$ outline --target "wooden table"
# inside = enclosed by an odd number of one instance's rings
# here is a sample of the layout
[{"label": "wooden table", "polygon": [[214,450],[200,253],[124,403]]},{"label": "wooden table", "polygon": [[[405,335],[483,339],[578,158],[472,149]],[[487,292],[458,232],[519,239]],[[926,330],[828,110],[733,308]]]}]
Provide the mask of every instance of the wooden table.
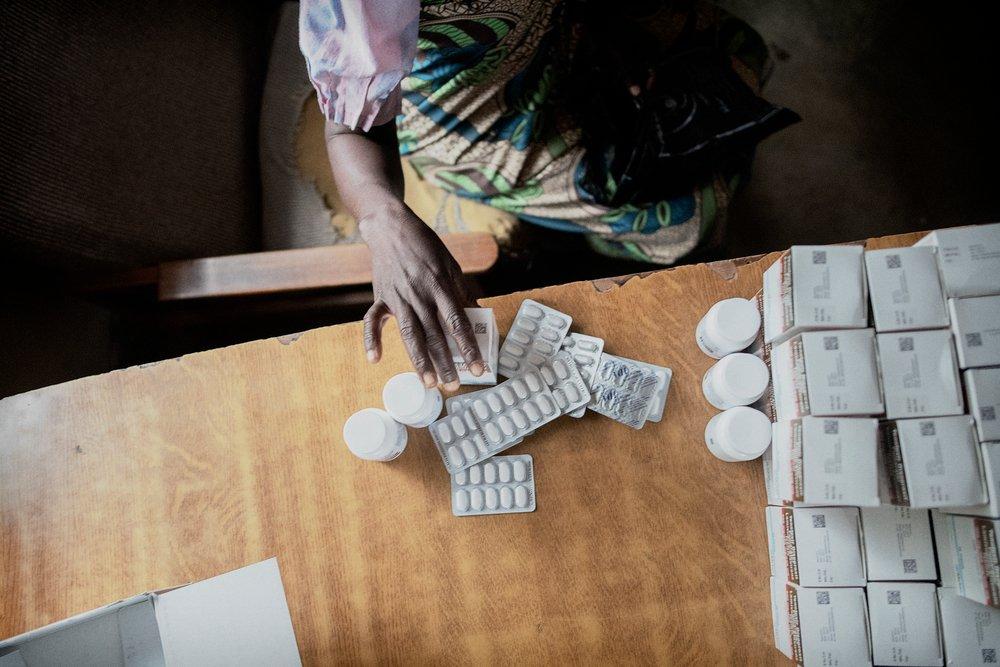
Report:
[{"label": "wooden table", "polygon": [[[782,663],[772,646],[763,509],[766,503],[759,463],[727,464],[714,459],[703,444],[703,428],[714,411],[700,396],[700,379],[712,361],[698,350],[693,337],[696,322],[712,303],[727,296],[753,296],[776,253],[762,258],[680,267],[626,280],[583,282],[488,299],[504,332],[523,297],[532,297],[573,315],[575,331],[605,337],[608,352],[673,367],[674,375],[664,419],[637,432],[593,413],[549,424],[514,450],[534,455],[538,508],[534,513],[459,519],[451,514],[448,476],[425,431],[411,431],[409,449],[391,465],[360,461],[348,452],[339,435],[346,417],[356,409],[379,404],[384,381],[409,366],[395,331],[389,331],[382,364],[365,363],[359,322],[205,352],[51,387],[0,400],[0,639],[142,591],[200,579],[277,555],[299,647],[306,662],[529,662]],[[911,245],[918,234],[869,241],[872,248]]]}]

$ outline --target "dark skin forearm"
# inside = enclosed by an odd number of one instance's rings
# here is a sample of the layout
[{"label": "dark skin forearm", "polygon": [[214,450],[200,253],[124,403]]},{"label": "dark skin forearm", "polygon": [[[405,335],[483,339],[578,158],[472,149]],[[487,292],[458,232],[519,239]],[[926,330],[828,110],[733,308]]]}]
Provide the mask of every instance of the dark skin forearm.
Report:
[{"label": "dark skin forearm", "polygon": [[416,371],[428,387],[440,384],[450,391],[458,387],[458,377],[445,336],[454,337],[471,372],[479,376],[485,369],[469,322],[463,310],[466,301],[461,270],[436,234],[403,203],[403,181],[394,121],[363,132],[327,122],[326,140],[332,171],[342,200],[358,222],[360,232],[371,251],[375,302],[364,318],[364,343],[369,361],[376,362],[381,358],[381,329],[390,315],[396,317],[401,337]]}]

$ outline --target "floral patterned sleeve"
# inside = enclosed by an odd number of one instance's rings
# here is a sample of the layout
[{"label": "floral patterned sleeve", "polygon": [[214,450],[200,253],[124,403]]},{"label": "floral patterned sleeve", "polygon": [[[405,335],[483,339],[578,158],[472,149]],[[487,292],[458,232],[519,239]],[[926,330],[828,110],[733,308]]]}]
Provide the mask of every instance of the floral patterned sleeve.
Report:
[{"label": "floral patterned sleeve", "polygon": [[369,130],[372,126],[387,122],[400,112],[401,102],[400,81],[410,73],[417,46],[419,0],[301,0],[299,21],[300,47],[306,60],[310,78],[317,92],[320,107],[328,119],[355,129]]}]

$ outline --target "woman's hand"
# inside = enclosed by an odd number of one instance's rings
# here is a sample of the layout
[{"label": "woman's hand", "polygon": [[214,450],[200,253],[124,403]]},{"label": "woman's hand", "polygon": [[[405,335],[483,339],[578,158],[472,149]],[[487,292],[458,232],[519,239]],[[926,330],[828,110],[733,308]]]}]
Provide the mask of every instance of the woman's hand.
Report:
[{"label": "woman's hand", "polygon": [[467,300],[460,268],[439,237],[405,205],[397,200],[389,200],[385,204],[371,208],[359,221],[359,229],[371,252],[375,302],[364,317],[364,344],[369,362],[378,362],[381,356],[381,336],[383,325],[390,315],[395,316],[402,339],[414,367],[426,386],[431,387],[439,383],[449,392],[460,385],[446,336],[453,336],[472,375],[481,375],[485,369],[472,328],[463,308]]}]

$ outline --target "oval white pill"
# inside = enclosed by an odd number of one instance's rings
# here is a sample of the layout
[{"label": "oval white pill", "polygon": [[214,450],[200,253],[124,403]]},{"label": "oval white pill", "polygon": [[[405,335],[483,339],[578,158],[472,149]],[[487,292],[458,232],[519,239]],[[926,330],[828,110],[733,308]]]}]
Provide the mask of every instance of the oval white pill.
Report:
[{"label": "oval white pill", "polygon": [[450,443],[453,439],[453,435],[451,430],[446,423],[440,423],[436,428],[439,440],[443,443],[446,444]]},{"label": "oval white pill", "polygon": [[[544,340],[538,340],[535,344],[535,349],[539,352],[544,355],[550,355],[554,353],[555,349],[554,345]],[[552,339],[549,335],[544,337]]]},{"label": "oval white pill", "polygon": [[579,342],[580,349],[590,352],[596,351],[597,347],[598,347],[596,343],[591,341],[583,340]]},{"label": "oval white pill", "polygon": [[567,397],[570,403],[575,403],[581,399],[581,395],[577,387],[573,384],[568,384],[565,388]]},{"label": "oval white pill", "polygon": [[546,396],[540,396],[536,398],[536,402],[543,415],[550,415],[555,411],[555,407],[552,403],[551,399]]},{"label": "oval white pill", "polygon": [[[462,470],[455,474],[455,480],[457,484],[461,485],[465,485],[467,481],[466,471]],[[476,481],[472,483],[477,483]]]},{"label": "oval white pill", "polygon": [[485,490],[485,503],[488,509],[495,509],[498,507],[499,501],[497,490],[493,487],[490,487]]},{"label": "oval white pill", "polygon": [[531,352],[527,358],[527,362],[532,365],[538,367],[545,363],[546,359],[544,356],[535,352]]},{"label": "oval white pill", "polygon": [[542,309],[537,306],[530,304],[526,304],[523,309],[523,313],[529,317],[533,319],[537,319],[541,318],[544,313]]},{"label": "oval white pill", "polygon": [[500,482],[505,483],[510,482],[512,473],[510,464],[506,461],[500,461],[497,465],[498,469],[498,473]]},{"label": "oval white pill", "polygon": [[558,378],[563,379],[567,378],[569,375],[569,371],[564,361],[560,359],[556,359],[553,363],[552,366],[555,373]]},{"label": "oval white pill", "polygon": [[494,412],[499,414],[503,410],[503,406],[499,396],[495,393],[490,393],[486,399],[489,406]]},{"label": "oval white pill", "polygon": [[485,483],[492,484],[496,482],[496,465],[492,462],[488,462],[483,465],[483,475]]},{"label": "oval white pill", "polygon": [[481,483],[482,473],[482,469],[480,465],[474,465],[468,469],[469,477],[469,482],[473,485],[477,485]]},{"label": "oval white pill", "polygon": [[571,335],[567,335],[562,342],[562,349],[570,349],[576,346],[577,343],[575,337]]},{"label": "oval white pill", "polygon": [[[536,346],[540,346],[543,341],[549,341],[553,343],[559,340],[559,333],[548,328],[545,328],[540,331],[538,335],[541,340],[536,342]],[[552,350],[551,345],[547,349]]]},{"label": "oval white pill", "polygon": [[521,379],[516,379],[512,381],[512,387],[517,396],[522,399],[526,398],[528,394],[527,389],[524,383]]},{"label": "oval white pill", "polygon": [[451,422],[454,431],[456,435],[460,437],[464,436],[467,432],[465,425],[459,417],[454,417]]},{"label": "oval white pill", "polygon": [[481,399],[477,399],[473,404],[473,407],[477,415],[482,419],[487,419],[490,415],[489,407],[487,406],[486,402]]},{"label": "oval white pill", "polygon": [[541,414],[536,406],[530,400],[524,404],[523,408],[528,417],[531,421],[536,422],[541,419]]},{"label": "oval white pill", "polygon": [[525,461],[519,459],[512,462],[512,471],[514,480],[520,482],[525,481],[527,474],[527,467]]},{"label": "oval white pill", "polygon": [[505,415],[501,415],[498,420],[499,425],[503,433],[508,437],[513,435],[515,430],[514,424],[510,418]]},{"label": "oval white pill", "polygon": [[594,360],[592,357],[588,357],[584,355],[580,355],[578,354],[573,357],[577,364],[581,366],[588,367],[594,364]]},{"label": "oval white pill", "polygon": [[469,495],[467,491],[463,489],[456,491],[455,502],[456,509],[460,512],[464,512],[469,509],[470,501]]},{"label": "oval white pill", "polygon": [[513,492],[511,488],[506,486],[501,488],[500,497],[501,503],[504,508],[510,508],[513,503]]},{"label": "oval white pill", "polygon": [[525,352],[525,348],[512,342],[507,342],[504,347],[505,354],[511,354],[515,356],[520,357],[524,356]]},{"label": "oval white pill", "polygon": [[494,444],[499,443],[502,439],[500,431],[495,423],[490,422],[485,425],[485,433],[489,441]]},{"label": "oval white pill", "polygon": [[450,463],[455,467],[461,466],[464,462],[464,460],[461,452],[457,446],[452,446],[448,448],[447,452]]},{"label": "oval white pill", "polygon": [[470,502],[472,509],[478,511],[482,510],[484,503],[484,496],[481,489],[475,488],[470,492]]},{"label": "oval white pill", "polygon": [[556,382],[556,377],[551,368],[547,366],[543,366],[539,369],[545,383],[550,386]]},{"label": "oval white pill", "polygon": [[504,386],[499,389],[499,393],[503,401],[509,406],[514,405],[516,401],[515,397],[513,393],[509,387]]},{"label": "oval white pill", "polygon": [[477,434],[473,436],[473,440],[477,448],[482,455],[486,455],[488,453],[488,449],[485,441],[481,435]]},{"label": "oval white pill", "polygon": [[540,390],[541,386],[538,375],[531,373],[525,376],[525,381],[529,390],[532,392],[536,392]]},{"label": "oval white pill", "polygon": [[556,403],[561,410],[566,408],[569,402],[565,394],[561,388],[557,388],[553,390],[553,398],[555,399]]},{"label": "oval white pill", "polygon": [[531,342],[531,338],[526,332],[521,330],[515,329],[509,333],[509,337],[515,341],[525,345]]},{"label": "oval white pill", "polygon": [[560,328],[565,325],[565,320],[558,316],[550,314],[545,318],[545,322],[549,325],[553,327]]},{"label": "oval white pill", "polygon": [[537,323],[529,319],[523,318],[517,319],[517,326],[529,332],[535,332],[538,328]]},{"label": "oval white pill", "polygon": [[528,492],[526,486],[516,486],[514,493],[514,499],[517,506],[522,508],[528,506]]},{"label": "oval white pill", "polygon": [[462,452],[466,459],[470,461],[477,459],[477,452],[475,447],[470,440],[463,440],[461,443]]},{"label": "oval white pill", "polygon": [[510,415],[514,423],[518,429],[523,430],[528,427],[528,423],[526,417],[523,412],[519,409],[512,410]]},{"label": "oval white pill", "polygon": [[511,370],[515,370],[520,366],[519,362],[512,358],[508,356],[501,356],[499,363],[499,367]]}]

